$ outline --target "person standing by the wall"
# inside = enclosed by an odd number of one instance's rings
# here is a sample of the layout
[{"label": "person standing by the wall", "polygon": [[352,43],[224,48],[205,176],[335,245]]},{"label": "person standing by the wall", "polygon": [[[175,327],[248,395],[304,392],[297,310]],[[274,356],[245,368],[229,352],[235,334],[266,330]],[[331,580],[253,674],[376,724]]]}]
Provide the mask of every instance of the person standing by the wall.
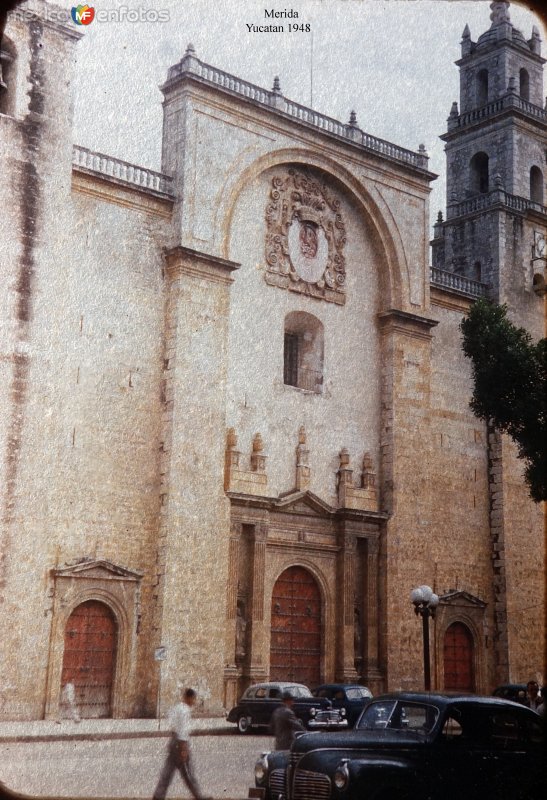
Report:
[{"label": "person standing by the wall", "polygon": [[80,716],[77,705],[76,698],[76,692],[74,684],[69,681],[62,687],[58,717],[56,721],[59,725],[62,719],[68,716],[76,723],[80,723]]},{"label": "person standing by the wall", "polygon": [[526,698],[525,699],[524,704],[536,712],[543,701],[539,695],[539,686],[537,682],[533,680],[529,680],[527,684]]},{"label": "person standing by the wall", "polygon": [[190,687],[183,690],[182,701],[178,703],[170,710],[168,718],[171,735],[168,745],[168,753],[153,796],[153,800],[164,800],[174,772],[178,769],[183,780],[187,786],[194,800],[211,800],[202,796],[194,776],[190,748],[190,735],[191,709],[195,704],[197,697],[196,691]]}]

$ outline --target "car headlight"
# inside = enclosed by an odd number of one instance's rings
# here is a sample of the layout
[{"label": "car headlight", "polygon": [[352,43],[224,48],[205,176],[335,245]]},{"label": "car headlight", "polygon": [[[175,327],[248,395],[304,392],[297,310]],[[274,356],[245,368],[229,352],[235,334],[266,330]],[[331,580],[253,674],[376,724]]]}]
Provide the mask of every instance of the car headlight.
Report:
[{"label": "car headlight", "polygon": [[264,753],[255,764],[255,781],[257,785],[265,784],[268,772],[268,768],[267,753]]},{"label": "car headlight", "polygon": [[337,768],[334,774],[333,780],[335,785],[338,790],[342,791],[346,789],[349,783],[349,772],[347,764],[347,761],[343,761]]},{"label": "car headlight", "polygon": [[317,713],[317,709],[314,707],[313,706],[310,710],[310,716],[315,717]]},{"label": "car headlight", "polygon": [[345,716],[346,714],[346,710],[343,706],[340,710],[340,712],[341,716]]}]

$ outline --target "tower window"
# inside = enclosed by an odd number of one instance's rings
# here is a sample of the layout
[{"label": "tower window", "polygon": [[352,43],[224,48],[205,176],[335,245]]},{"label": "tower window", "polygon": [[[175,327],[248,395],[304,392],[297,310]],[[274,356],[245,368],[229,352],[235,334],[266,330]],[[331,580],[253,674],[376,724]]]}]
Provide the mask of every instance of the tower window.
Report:
[{"label": "tower window", "polygon": [[536,203],[543,204],[543,175],[541,170],[537,166],[533,166],[530,170],[530,199]]},{"label": "tower window", "polygon": [[519,73],[519,91],[520,97],[526,101],[529,101],[529,75],[526,69],[522,68]]},{"label": "tower window", "polygon": [[8,115],[13,113],[14,109],[15,89],[15,49],[12,43],[8,39],[4,37],[0,46],[0,113]]},{"label": "tower window", "polygon": [[318,393],[322,392],[323,376],[323,351],[324,347],[322,322],[312,315],[304,312],[290,312],[285,319],[284,342],[284,384],[290,386]]},{"label": "tower window", "polygon": [[470,188],[474,194],[483,193],[487,193],[489,190],[489,159],[487,154],[483,152],[479,152],[472,157],[470,164]]},{"label": "tower window", "polygon": [[488,85],[489,81],[488,76],[488,72],[485,68],[478,72],[476,82],[476,101],[478,106],[485,105],[488,101]]}]

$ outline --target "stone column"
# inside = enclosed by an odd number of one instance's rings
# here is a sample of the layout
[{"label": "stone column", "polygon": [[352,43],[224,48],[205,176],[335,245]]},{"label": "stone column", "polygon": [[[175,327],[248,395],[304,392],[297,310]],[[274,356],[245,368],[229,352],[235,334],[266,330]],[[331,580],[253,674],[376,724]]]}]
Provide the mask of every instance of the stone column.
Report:
[{"label": "stone column", "polygon": [[253,536],[252,563],[253,567],[252,576],[251,606],[250,656],[248,660],[248,677],[253,684],[267,679],[269,672],[269,653],[266,648],[268,644],[266,635],[267,619],[265,621],[265,613],[270,614],[265,608],[265,590],[264,579],[266,564],[266,554],[268,527],[266,523],[260,523],[255,526]]},{"label": "stone column", "polygon": [[338,629],[338,648],[336,668],[337,681],[345,682],[356,682],[358,675],[355,666],[354,637],[354,622],[355,604],[354,600],[355,580],[356,538],[343,530],[340,535],[340,548],[338,568],[338,590],[337,594],[339,598]]},{"label": "stone column", "polygon": [[368,538],[365,571],[365,584],[363,593],[366,600],[366,661],[363,676],[368,687],[375,695],[383,690],[383,679],[379,667],[379,603],[378,588],[379,538]]},{"label": "stone column", "polygon": [[161,694],[163,707],[171,704],[176,696],[179,682],[203,687],[204,694],[210,696],[209,708],[221,710],[224,698],[223,671],[226,664],[223,639],[219,643],[219,622],[223,626],[226,619],[230,526],[230,505],[224,491],[224,469],[226,426],[225,411],[226,364],[231,274],[238,264],[182,247],[176,247],[164,254],[167,285],[165,372],[165,410],[163,414],[163,449],[161,470],[162,496],[160,539],[158,545],[158,587],[161,616],[157,636],[167,648],[167,658],[163,665]]},{"label": "stone column", "polygon": [[240,675],[240,670],[236,664],[237,613],[238,579],[239,554],[241,534],[241,523],[232,523],[230,533],[228,557],[228,576],[225,642],[226,665],[224,671],[224,706],[229,709],[237,702],[238,686],[238,679]]}]

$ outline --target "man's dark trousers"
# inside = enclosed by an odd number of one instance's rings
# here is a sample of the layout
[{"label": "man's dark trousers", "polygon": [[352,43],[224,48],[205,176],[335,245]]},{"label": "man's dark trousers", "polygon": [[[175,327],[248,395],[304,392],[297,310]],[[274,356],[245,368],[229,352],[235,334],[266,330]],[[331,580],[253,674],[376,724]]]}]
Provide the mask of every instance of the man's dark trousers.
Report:
[{"label": "man's dark trousers", "polygon": [[188,748],[187,760],[183,762],[180,756],[180,742],[175,735],[172,735],[168,745],[168,754],[153,796],[153,800],[165,800],[166,794],[174,773],[178,769],[182,778],[195,800],[200,800],[202,797],[197,786],[193,773],[189,742],[186,743]]}]

